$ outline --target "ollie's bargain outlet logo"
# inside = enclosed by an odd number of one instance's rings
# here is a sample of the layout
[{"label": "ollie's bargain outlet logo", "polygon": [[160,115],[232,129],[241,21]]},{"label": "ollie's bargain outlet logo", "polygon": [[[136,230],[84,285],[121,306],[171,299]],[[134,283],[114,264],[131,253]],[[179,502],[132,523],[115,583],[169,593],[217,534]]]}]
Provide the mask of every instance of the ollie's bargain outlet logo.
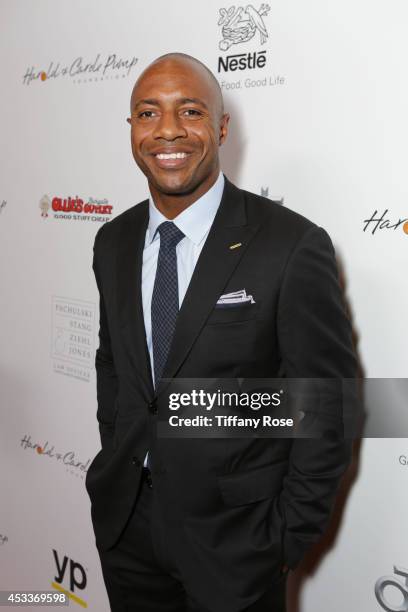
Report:
[{"label": "ollie's bargain outlet logo", "polygon": [[112,214],[113,207],[106,198],[101,200],[95,199],[91,197],[85,201],[77,196],[73,197],[62,197],[56,196],[51,199],[48,195],[44,195],[39,202],[39,206],[41,213],[41,217],[44,219],[48,218],[50,215],[58,219],[94,221],[104,222],[109,220]]}]

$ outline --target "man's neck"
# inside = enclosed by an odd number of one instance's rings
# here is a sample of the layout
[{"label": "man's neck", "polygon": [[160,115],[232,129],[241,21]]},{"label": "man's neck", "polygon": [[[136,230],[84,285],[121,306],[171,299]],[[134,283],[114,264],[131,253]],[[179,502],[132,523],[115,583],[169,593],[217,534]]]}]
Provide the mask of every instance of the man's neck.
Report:
[{"label": "man's neck", "polygon": [[149,189],[156,207],[167,219],[171,220],[175,218],[187,208],[193,204],[212,188],[219,176],[220,170],[218,167],[217,171],[197,187],[193,192],[185,194],[166,194],[158,190],[152,185],[149,182]]}]

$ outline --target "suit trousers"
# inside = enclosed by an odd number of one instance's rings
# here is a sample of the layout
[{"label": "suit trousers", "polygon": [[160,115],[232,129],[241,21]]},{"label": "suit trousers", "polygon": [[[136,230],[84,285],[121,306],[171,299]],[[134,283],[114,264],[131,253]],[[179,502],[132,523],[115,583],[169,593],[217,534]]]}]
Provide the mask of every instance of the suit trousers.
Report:
[{"label": "suit trousers", "polygon": [[[155,494],[148,471],[144,469],[136,502],[128,522],[114,547],[106,551],[99,551],[103,576],[110,604],[111,612],[212,612],[196,603],[192,594],[186,592],[166,541],[166,534]],[[248,608],[236,612],[286,612],[286,574],[282,574],[278,582],[274,581],[273,587],[269,590],[257,601]]]}]

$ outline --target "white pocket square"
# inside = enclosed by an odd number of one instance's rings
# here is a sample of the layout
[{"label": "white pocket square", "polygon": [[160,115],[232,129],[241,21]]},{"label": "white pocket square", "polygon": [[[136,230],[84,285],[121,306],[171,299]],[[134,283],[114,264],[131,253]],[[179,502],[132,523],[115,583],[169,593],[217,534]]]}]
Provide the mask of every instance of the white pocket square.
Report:
[{"label": "white pocket square", "polygon": [[217,300],[217,305],[237,305],[247,303],[255,304],[255,301],[252,295],[247,295],[246,291],[247,290],[243,289],[238,291],[224,294]]}]

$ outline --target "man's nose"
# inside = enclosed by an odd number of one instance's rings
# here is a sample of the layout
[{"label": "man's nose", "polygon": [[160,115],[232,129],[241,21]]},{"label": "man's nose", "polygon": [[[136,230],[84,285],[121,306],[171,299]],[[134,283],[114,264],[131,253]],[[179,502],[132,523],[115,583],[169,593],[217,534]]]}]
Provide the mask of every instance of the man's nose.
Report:
[{"label": "man's nose", "polygon": [[156,126],[153,134],[154,138],[162,138],[168,140],[173,140],[180,137],[186,137],[187,133],[183,125],[181,117],[177,113],[171,112],[163,112],[159,120],[156,124]]}]

